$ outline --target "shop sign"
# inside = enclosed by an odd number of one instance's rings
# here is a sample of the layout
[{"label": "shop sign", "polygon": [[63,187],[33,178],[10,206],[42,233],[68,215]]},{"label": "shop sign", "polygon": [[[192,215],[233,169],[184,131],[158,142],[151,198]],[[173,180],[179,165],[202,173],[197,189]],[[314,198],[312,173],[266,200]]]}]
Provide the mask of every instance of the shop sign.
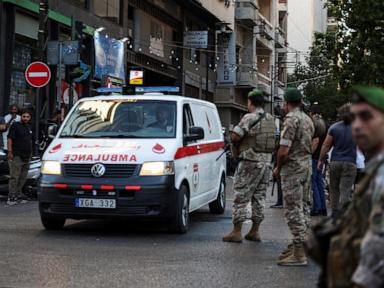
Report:
[{"label": "shop sign", "polygon": [[203,49],[207,49],[208,47],[208,31],[189,31],[184,33],[184,46],[186,46],[192,48]]},{"label": "shop sign", "polygon": [[218,45],[217,52],[218,50],[217,84],[220,85],[235,85],[236,79],[236,72],[235,68],[236,64],[236,47],[235,34],[232,32],[223,32],[217,34],[218,41]]},{"label": "shop sign", "polygon": [[130,71],[129,80],[129,84],[132,85],[143,85],[144,83],[144,71],[142,70],[132,70]]},{"label": "shop sign", "polygon": [[125,79],[124,50],[124,43],[118,40],[101,34],[96,31],[94,35],[95,55],[95,78],[102,79],[103,75],[109,75],[121,79]]}]

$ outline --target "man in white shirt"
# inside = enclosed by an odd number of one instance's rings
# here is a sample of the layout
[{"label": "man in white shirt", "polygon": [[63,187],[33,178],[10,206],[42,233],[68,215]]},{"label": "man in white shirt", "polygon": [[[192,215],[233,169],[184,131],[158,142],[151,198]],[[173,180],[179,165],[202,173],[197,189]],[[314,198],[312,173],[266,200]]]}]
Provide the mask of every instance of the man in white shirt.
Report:
[{"label": "man in white shirt", "polygon": [[20,122],[21,120],[20,114],[19,116],[18,114],[19,110],[17,106],[17,105],[14,104],[9,107],[9,114],[5,115],[4,118],[7,129],[7,130],[2,133],[4,149],[5,151],[9,150],[7,148],[7,138],[9,131],[9,127],[15,122]]}]

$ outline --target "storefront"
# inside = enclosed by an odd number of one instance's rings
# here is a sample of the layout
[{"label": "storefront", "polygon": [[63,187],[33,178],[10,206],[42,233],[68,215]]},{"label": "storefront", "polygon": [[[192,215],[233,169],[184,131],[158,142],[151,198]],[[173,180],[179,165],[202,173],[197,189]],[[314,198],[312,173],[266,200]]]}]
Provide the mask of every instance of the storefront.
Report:
[{"label": "storefront", "polygon": [[29,15],[16,11],[15,16],[15,36],[12,60],[11,76],[9,97],[8,104],[16,104],[19,108],[32,105],[35,103],[35,92],[26,82],[24,75],[25,70],[30,63],[36,60],[38,52],[37,47],[38,21]]}]

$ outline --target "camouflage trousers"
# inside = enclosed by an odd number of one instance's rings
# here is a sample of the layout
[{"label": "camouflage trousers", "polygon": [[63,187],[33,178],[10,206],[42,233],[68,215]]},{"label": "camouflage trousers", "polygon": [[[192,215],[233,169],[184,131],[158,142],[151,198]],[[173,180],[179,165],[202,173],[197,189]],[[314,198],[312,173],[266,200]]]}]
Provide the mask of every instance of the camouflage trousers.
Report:
[{"label": "camouflage trousers", "polygon": [[248,205],[251,201],[252,209],[252,221],[258,225],[264,220],[264,202],[265,202],[267,186],[270,179],[271,171],[269,163],[261,162],[253,162],[244,160],[240,162],[234,177],[234,195],[235,197],[233,205],[233,223],[241,223],[246,220],[247,208]]},{"label": "camouflage trousers", "polygon": [[304,243],[306,236],[311,224],[310,215],[312,204],[311,175],[311,161],[306,162],[298,169],[282,169],[281,175],[282,187],[286,209],[285,218],[286,216],[287,223],[293,236],[293,244],[300,244]]}]

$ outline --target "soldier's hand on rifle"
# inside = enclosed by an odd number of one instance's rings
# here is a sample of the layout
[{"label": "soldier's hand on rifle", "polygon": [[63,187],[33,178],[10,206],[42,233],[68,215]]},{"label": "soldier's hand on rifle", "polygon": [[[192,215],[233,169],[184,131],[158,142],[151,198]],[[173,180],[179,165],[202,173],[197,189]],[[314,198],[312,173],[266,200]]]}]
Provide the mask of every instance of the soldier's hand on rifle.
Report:
[{"label": "soldier's hand on rifle", "polygon": [[277,166],[275,169],[274,167],[273,174],[273,178],[276,179],[280,177],[280,171],[281,173],[280,168],[279,170]]}]

